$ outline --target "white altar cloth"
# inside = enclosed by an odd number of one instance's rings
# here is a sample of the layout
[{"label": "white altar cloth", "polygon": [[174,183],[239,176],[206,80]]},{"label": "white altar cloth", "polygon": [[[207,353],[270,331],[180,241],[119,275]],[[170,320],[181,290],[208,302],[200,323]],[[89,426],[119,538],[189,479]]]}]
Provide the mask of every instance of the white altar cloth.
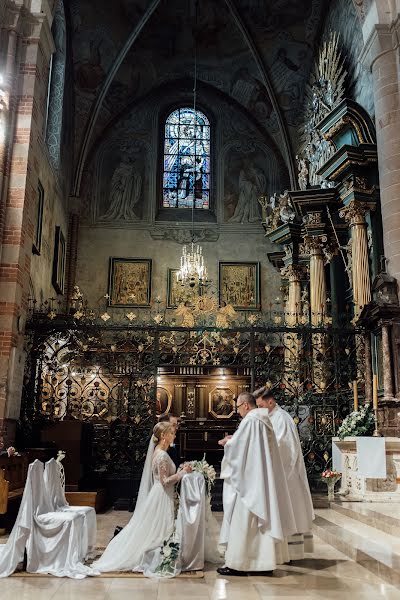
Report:
[{"label": "white altar cloth", "polygon": [[341,487],[338,493],[343,501],[386,502],[400,502],[400,438],[391,437],[379,438],[383,440],[385,445],[386,467],[386,475],[384,478],[370,477],[363,476],[360,472],[357,451],[357,437],[347,437],[343,439],[333,438],[332,442],[336,444],[342,455],[342,469],[337,469],[342,472],[342,477],[340,483]]},{"label": "white altar cloth", "polygon": [[386,465],[385,442],[385,438],[381,437],[365,437],[361,436],[357,438],[356,442],[358,465],[358,470],[359,476],[370,478],[378,478],[385,479],[387,474]]}]

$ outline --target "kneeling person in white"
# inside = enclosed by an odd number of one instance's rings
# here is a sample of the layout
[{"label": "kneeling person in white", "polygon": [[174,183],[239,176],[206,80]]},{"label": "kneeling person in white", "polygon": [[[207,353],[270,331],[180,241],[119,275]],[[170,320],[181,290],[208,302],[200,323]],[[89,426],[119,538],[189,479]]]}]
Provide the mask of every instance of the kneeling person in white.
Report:
[{"label": "kneeling person in white", "polygon": [[241,393],[237,400],[237,408],[242,420],[236,432],[224,445],[224,457],[221,470],[221,476],[224,480],[224,485],[229,491],[228,495],[224,492],[224,521],[221,533],[220,543],[226,545],[225,566],[217,570],[221,575],[244,575],[248,572],[270,572],[276,568],[276,543],[295,531],[295,523],[285,477],[274,432],[265,409],[257,409],[254,397],[247,393]]},{"label": "kneeling person in white", "polygon": [[274,430],[287,480],[289,492],[296,524],[296,533],[288,539],[289,556],[291,560],[298,560],[304,558],[304,551],[313,552],[313,547],[311,530],[312,522],[315,518],[312,500],[305,467],[300,440],[296,426],[291,415],[277,404],[272,390],[264,387],[253,392],[258,407],[268,409],[268,414]]}]

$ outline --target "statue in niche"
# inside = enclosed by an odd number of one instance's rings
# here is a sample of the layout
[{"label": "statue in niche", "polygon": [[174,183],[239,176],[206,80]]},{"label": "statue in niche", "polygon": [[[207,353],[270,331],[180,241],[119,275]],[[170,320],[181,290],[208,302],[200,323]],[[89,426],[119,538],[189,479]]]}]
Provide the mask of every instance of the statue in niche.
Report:
[{"label": "statue in niche", "polygon": [[266,179],[264,173],[256,167],[247,159],[244,162],[239,175],[239,199],[234,214],[229,220],[231,222],[249,223],[258,222],[260,218],[258,198],[265,193]]},{"label": "statue in niche", "polygon": [[305,159],[299,156],[296,156],[296,157],[298,164],[298,181],[300,189],[301,190],[305,190],[307,189],[308,181],[308,167]]},{"label": "statue in niche", "polygon": [[111,203],[106,213],[101,217],[106,220],[137,220],[139,217],[135,210],[141,198],[142,182],[142,178],[135,168],[132,159],[126,159],[116,167],[111,180],[110,193]]}]

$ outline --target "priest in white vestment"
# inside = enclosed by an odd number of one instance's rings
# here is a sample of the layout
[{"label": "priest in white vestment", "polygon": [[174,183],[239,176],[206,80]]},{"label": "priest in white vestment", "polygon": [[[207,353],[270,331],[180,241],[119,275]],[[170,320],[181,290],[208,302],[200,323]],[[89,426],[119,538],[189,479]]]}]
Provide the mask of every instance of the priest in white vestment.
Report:
[{"label": "priest in white vestment", "polygon": [[258,407],[268,409],[268,414],[274,430],[287,480],[290,497],[296,524],[296,533],[288,541],[290,560],[304,559],[304,551],[312,553],[312,536],[311,532],[312,522],[315,517],[313,506],[300,440],[296,426],[291,415],[277,404],[273,390],[263,387],[253,393]]},{"label": "priest in white vestment", "polygon": [[224,521],[221,529],[220,544],[226,545],[225,566],[217,570],[222,575],[245,575],[249,572],[257,572],[272,573],[277,563],[277,553],[276,548],[280,541],[294,532],[296,527],[285,476],[274,432],[268,416],[268,411],[264,409],[257,409],[254,397],[248,393],[241,393],[237,400],[237,408],[242,420],[237,430],[231,438],[223,440],[224,450],[224,457],[221,468],[221,477],[224,481]]}]

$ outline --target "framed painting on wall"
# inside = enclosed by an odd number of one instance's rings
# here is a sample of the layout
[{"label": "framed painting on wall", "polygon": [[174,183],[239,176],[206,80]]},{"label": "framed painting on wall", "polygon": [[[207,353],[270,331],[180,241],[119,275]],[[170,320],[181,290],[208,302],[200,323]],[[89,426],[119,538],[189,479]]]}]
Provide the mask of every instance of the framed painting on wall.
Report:
[{"label": "framed painting on wall", "polygon": [[209,413],[215,418],[221,419],[226,418],[230,418],[234,414],[235,406],[235,393],[228,387],[217,387],[212,390],[209,394]]},{"label": "framed painting on wall", "polygon": [[151,280],[152,260],[140,258],[120,258],[110,257],[109,284],[109,305],[117,307],[146,307],[150,305],[151,293]]},{"label": "framed painting on wall", "polygon": [[220,306],[224,306],[228,304],[232,305],[235,310],[260,310],[261,305],[260,290],[260,262],[219,262],[219,302]]},{"label": "framed painting on wall", "polygon": [[172,399],[172,395],[170,391],[165,388],[161,387],[157,387],[156,394],[156,415],[158,416],[166,414],[170,411],[171,407]]},{"label": "framed painting on wall", "polygon": [[58,294],[64,294],[65,274],[66,248],[66,244],[64,236],[59,226],[57,225],[55,235],[54,256],[53,260],[52,283],[54,287]]},{"label": "framed painting on wall", "polygon": [[177,308],[179,304],[187,302],[191,305],[198,294],[198,287],[191,288],[187,286],[182,286],[177,280],[177,274],[180,269],[170,268],[168,269],[167,292],[167,308]]}]

